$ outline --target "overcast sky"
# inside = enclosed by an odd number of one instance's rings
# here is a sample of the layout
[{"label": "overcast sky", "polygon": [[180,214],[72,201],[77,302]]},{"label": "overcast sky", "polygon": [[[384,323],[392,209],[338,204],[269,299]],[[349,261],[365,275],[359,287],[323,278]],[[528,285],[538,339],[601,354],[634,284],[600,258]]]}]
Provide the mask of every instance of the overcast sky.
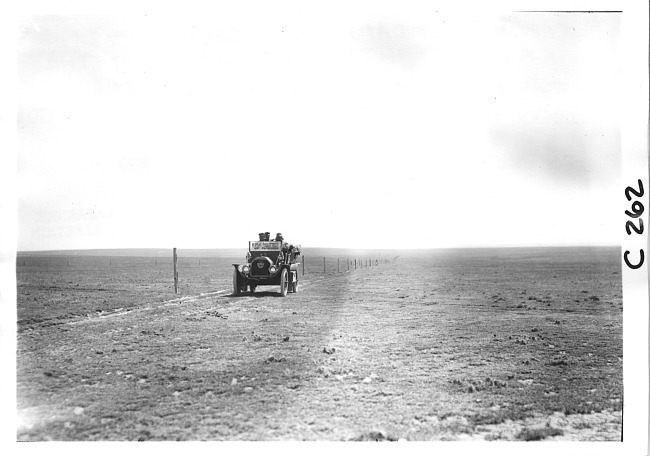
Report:
[{"label": "overcast sky", "polygon": [[243,246],[261,231],[282,232],[288,240],[307,246],[370,248],[549,245],[618,245],[620,240],[621,106],[620,14],[524,13],[493,15],[448,14],[431,8],[387,11],[310,6],[307,10],[230,4],[195,13],[24,17],[18,41],[18,250],[147,247],[211,248]]}]

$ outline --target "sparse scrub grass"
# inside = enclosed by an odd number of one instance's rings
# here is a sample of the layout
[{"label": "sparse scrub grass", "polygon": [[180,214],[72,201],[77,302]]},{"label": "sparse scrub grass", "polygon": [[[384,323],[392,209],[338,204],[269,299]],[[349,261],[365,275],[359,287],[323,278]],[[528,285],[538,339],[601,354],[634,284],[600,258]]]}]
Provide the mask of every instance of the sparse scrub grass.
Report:
[{"label": "sparse scrub grass", "polygon": [[[620,276],[610,274],[612,267],[621,267],[618,249],[516,249],[485,252],[460,249],[417,256],[401,255],[397,263],[333,274],[322,274],[322,263],[312,260],[297,292],[282,299],[274,288],[230,297],[231,258],[181,262],[181,294],[172,295],[169,267],[151,259],[129,259],[121,269],[117,259],[63,258],[63,268],[52,266],[53,260],[18,262],[17,397],[24,426],[18,429],[17,440],[336,440],[455,439],[479,435],[488,440],[541,440],[563,436],[564,417],[543,428],[544,420],[555,412],[579,414],[620,409],[622,394],[622,317]],[[615,420],[601,439],[619,440]],[[585,424],[576,431],[594,432]]]},{"label": "sparse scrub grass", "polygon": [[516,440],[531,441],[536,441],[543,440],[549,437],[563,435],[564,433],[562,430],[550,427],[545,427],[543,428],[525,429],[519,432],[516,436]]}]

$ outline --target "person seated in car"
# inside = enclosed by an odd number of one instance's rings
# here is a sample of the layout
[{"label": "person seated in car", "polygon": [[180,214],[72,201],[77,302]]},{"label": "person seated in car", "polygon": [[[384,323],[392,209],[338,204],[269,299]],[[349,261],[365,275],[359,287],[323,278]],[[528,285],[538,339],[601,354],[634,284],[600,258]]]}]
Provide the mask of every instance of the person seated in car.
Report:
[{"label": "person seated in car", "polygon": [[284,253],[288,253],[289,251],[289,247],[288,243],[284,242],[284,239],[281,233],[277,233],[275,239],[275,241],[278,241],[282,243],[282,252]]},{"label": "person seated in car", "polygon": [[288,247],[288,251],[292,262],[296,260],[296,259],[300,254],[300,248],[289,243]]}]

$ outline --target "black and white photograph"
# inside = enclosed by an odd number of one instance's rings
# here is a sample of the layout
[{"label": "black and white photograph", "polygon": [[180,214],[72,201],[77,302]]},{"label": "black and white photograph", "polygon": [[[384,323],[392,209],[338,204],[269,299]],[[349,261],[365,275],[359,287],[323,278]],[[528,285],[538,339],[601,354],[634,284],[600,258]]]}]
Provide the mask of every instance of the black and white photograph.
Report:
[{"label": "black and white photograph", "polygon": [[3,158],[3,213],[10,215],[3,233],[3,351],[7,351],[10,405],[5,430],[17,451],[47,451],[46,442],[203,442],[215,448],[235,442],[344,442],[340,451],[432,451],[437,448],[508,452],[576,452],[575,443],[589,444],[590,454],[647,454],[648,436],[648,104],[648,5],[643,2],[368,2],[190,2],[173,5],[144,2],[132,4],[29,3],[12,16],[13,104],[3,110],[3,129],[15,136],[14,152]]}]

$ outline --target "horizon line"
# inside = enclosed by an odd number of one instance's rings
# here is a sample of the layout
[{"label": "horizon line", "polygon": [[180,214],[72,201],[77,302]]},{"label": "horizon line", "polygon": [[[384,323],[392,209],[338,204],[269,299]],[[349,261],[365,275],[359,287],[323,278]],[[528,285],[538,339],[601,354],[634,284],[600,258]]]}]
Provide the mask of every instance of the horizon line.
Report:
[{"label": "horizon line", "polygon": [[[622,248],[622,244],[551,244],[547,245],[478,245],[474,246],[424,247],[335,247],[313,246],[301,246],[302,249],[371,250],[385,250],[387,251],[396,250],[406,251],[411,250],[442,250],[465,249],[506,249],[529,248],[581,248],[594,247]],[[79,248],[57,249],[33,250],[16,250],[16,253],[40,253],[63,252],[94,251],[103,251],[154,250],[173,250],[174,247],[112,247],[110,248]],[[176,250],[235,250],[239,249],[244,250],[248,247],[177,247]]]}]

